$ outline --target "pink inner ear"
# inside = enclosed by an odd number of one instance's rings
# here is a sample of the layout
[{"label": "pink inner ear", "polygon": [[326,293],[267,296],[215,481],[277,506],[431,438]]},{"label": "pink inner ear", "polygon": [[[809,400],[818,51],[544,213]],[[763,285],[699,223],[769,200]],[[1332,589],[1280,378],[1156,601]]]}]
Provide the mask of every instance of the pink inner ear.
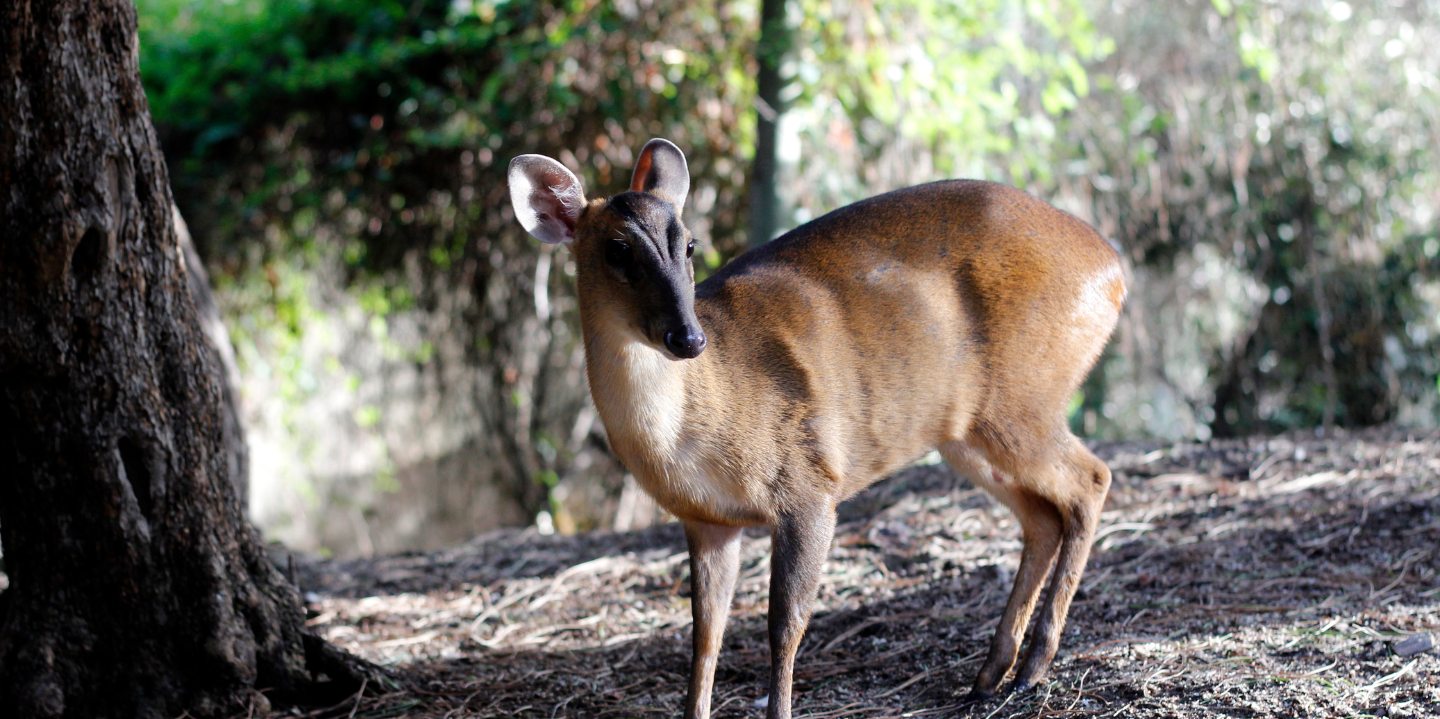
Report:
[{"label": "pink inner ear", "polygon": [[553,219],[563,224],[568,230],[573,230],[584,205],[584,199],[578,185],[571,183],[567,177],[556,175],[545,178],[550,194],[551,204],[550,213],[541,213],[540,217],[543,222],[547,219],[547,214],[553,213]]},{"label": "pink inner ear", "polygon": [[535,237],[546,243],[564,243],[573,239],[575,229],[585,204],[584,194],[578,179],[552,159],[530,155],[520,157],[513,161],[508,178],[513,206],[518,220]]}]

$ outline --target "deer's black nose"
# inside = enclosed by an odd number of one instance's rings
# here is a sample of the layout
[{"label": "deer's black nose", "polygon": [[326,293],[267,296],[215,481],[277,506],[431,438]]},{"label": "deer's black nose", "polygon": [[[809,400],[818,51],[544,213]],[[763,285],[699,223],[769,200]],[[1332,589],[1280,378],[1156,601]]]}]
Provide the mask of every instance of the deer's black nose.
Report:
[{"label": "deer's black nose", "polygon": [[667,331],[664,336],[664,343],[668,350],[678,358],[687,359],[698,357],[703,351],[707,344],[707,340],[703,332],[696,329],[691,330]]}]

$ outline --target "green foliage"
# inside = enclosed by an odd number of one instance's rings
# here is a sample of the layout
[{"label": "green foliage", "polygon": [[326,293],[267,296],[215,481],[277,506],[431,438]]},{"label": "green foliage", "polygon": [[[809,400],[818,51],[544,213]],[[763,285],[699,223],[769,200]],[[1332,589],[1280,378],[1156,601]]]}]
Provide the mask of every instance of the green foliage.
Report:
[{"label": "green foliage", "polygon": [[[412,4],[392,1],[359,3],[334,0],[263,2],[198,3],[191,0],[146,0],[142,5],[143,76],[154,114],[169,130],[195,142],[187,153],[202,160],[214,144],[254,132],[265,124],[302,106],[320,107],[332,103],[351,112],[398,110],[410,100],[428,99],[436,83],[420,71],[424,64],[489,47],[505,26],[482,22],[477,15],[451,17],[446,9],[415,12]],[[410,139],[441,144],[451,139],[442,128],[417,133]],[[420,109],[418,101],[405,107],[401,115],[412,115]],[[381,84],[399,79],[399,87]],[[453,80],[467,80],[462,71]]]},{"label": "green foliage", "polygon": [[[924,150],[936,174],[992,176],[1018,183],[1033,177],[1048,183],[1054,157],[1049,152],[1056,118],[1073,109],[1091,90],[1085,65],[1112,53],[1114,43],[1098,34],[1079,1],[1008,3],[997,0],[963,3],[940,0],[911,0],[860,6],[823,0],[802,2],[801,44],[797,58],[800,98],[796,104],[825,114],[833,107],[846,115],[864,155],[873,160],[878,152],[897,143],[913,143]],[[817,152],[836,138],[821,122],[814,125],[822,133],[807,139]]]},{"label": "green foliage", "polygon": [[1327,424],[1365,425],[1388,421],[1435,423],[1440,404],[1425,397],[1440,345],[1435,260],[1423,250],[1434,234],[1440,159],[1424,137],[1433,132],[1440,96],[1419,70],[1427,47],[1440,39],[1440,23],[1411,24],[1378,1],[1326,2],[1238,0],[1177,8],[1132,11],[1104,18],[1103,28],[1122,37],[1116,54],[1099,69],[1095,95],[1084,112],[1071,113],[1060,125],[1058,152],[1074,155],[1061,186],[1087,200],[1089,214],[1107,223],[1136,265],[1151,276],[1174,276],[1172,290],[1131,295],[1142,299],[1151,342],[1126,358],[1132,380],[1154,376],[1161,392],[1176,393],[1200,431],[1236,434]]},{"label": "green foliage", "polygon": [[[196,194],[224,203],[215,222],[246,221],[277,209],[290,228],[302,244],[315,232],[336,229],[348,263],[359,269],[391,268],[426,233],[427,258],[446,266],[463,253],[464,232],[493,208],[468,206],[467,198],[444,193],[477,181],[494,183],[510,153],[562,147],[580,161],[597,160],[592,170],[611,187],[629,168],[609,163],[629,159],[628,133],[645,127],[678,138],[722,164],[730,182],[739,180],[733,149],[748,131],[732,107],[745,102],[753,88],[743,69],[745,55],[713,33],[728,18],[715,12],[667,13],[664,18],[628,3],[590,3],[549,9],[526,2],[403,3],[344,0],[201,2],[196,0],[141,0],[142,71],[154,116],[173,165],[182,200],[208,208]],[[284,158],[238,178],[232,167],[258,152]],[[243,196],[219,193],[235,186],[232,177],[244,183]],[[721,76],[736,80],[731,90],[715,82]],[[567,147],[559,142],[565,133],[579,136]],[[341,209],[362,209],[363,213],[346,219]]]},{"label": "green foliage", "polygon": [[[182,209],[217,280],[228,288],[220,298],[237,331],[243,373],[287,387],[276,397],[297,414],[322,405],[314,389],[362,379],[350,394],[372,398],[349,408],[360,431],[383,438],[397,463],[411,427],[396,426],[389,404],[419,401],[392,388],[415,384],[386,377],[452,371],[439,357],[474,368],[478,388],[436,399],[463,418],[517,500],[532,513],[546,506],[551,488],[532,478],[559,471],[593,446],[572,428],[586,398],[565,261],[550,264],[513,222],[503,179],[510,156],[538,151],[564,159],[596,194],[616,191],[628,177],[633,150],[654,135],[668,136],[691,150],[696,178],[690,224],[712,264],[737,244],[744,166],[740,160],[753,84],[744,68],[745,47],[727,42],[719,29],[734,22],[729,7],[668,10],[624,1],[546,4],[492,0],[434,3],[289,0],[141,0],[142,72]],[[298,422],[288,437],[330,430],[323,421]]]}]

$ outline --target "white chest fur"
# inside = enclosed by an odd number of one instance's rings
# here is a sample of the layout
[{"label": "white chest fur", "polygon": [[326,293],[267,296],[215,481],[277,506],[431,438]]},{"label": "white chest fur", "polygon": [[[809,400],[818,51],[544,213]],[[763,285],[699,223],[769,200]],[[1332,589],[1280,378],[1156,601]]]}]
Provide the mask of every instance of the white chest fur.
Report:
[{"label": "white chest fur", "polygon": [[682,516],[690,514],[734,518],[755,515],[752,503],[743,496],[743,481],[720,468],[734,465],[715,454],[725,443],[718,438],[700,436],[685,421],[687,368],[685,363],[669,359],[658,350],[636,340],[604,351],[599,347],[591,347],[588,356],[592,394],[615,449],[646,490],[670,511]]},{"label": "white chest fur", "polygon": [[683,429],[685,401],[685,380],[683,367],[652,348],[638,341],[631,341],[609,350],[589,353],[591,390],[608,431],[624,444],[639,443],[645,445],[642,450],[659,458],[672,454],[677,449]]}]

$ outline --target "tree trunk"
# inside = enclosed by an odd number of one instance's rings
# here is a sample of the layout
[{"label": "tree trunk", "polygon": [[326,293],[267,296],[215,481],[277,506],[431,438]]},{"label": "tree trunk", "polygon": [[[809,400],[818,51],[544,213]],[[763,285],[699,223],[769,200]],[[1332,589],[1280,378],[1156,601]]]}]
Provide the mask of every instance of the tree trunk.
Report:
[{"label": "tree trunk", "polygon": [[0,270],[0,529],[10,587],[0,594],[0,706],[8,717],[162,717],[238,713],[266,706],[262,688],[287,702],[309,697],[325,700],[351,690],[357,675],[328,646],[303,634],[303,610],[296,590],[268,561],[258,537],[243,517],[233,482],[217,361],[199,324],[172,218],[167,174],[148,115],[136,65],[136,16],[132,6],[119,0],[11,0],[0,11]]},{"label": "tree trunk", "polygon": [[762,0],[761,29],[756,51],[759,70],[757,80],[757,121],[756,150],[749,180],[749,244],[754,247],[775,237],[778,223],[777,156],[778,124],[783,109],[781,93],[783,89],[780,66],[791,43],[791,32],[786,22],[785,0]]},{"label": "tree trunk", "polygon": [[227,461],[227,474],[235,488],[242,515],[247,515],[248,497],[249,460],[238,394],[240,380],[238,367],[228,333],[212,294],[207,273],[195,247],[188,227],[178,209],[172,205],[172,219],[192,299],[210,351],[218,367],[222,397],[222,442]]}]

